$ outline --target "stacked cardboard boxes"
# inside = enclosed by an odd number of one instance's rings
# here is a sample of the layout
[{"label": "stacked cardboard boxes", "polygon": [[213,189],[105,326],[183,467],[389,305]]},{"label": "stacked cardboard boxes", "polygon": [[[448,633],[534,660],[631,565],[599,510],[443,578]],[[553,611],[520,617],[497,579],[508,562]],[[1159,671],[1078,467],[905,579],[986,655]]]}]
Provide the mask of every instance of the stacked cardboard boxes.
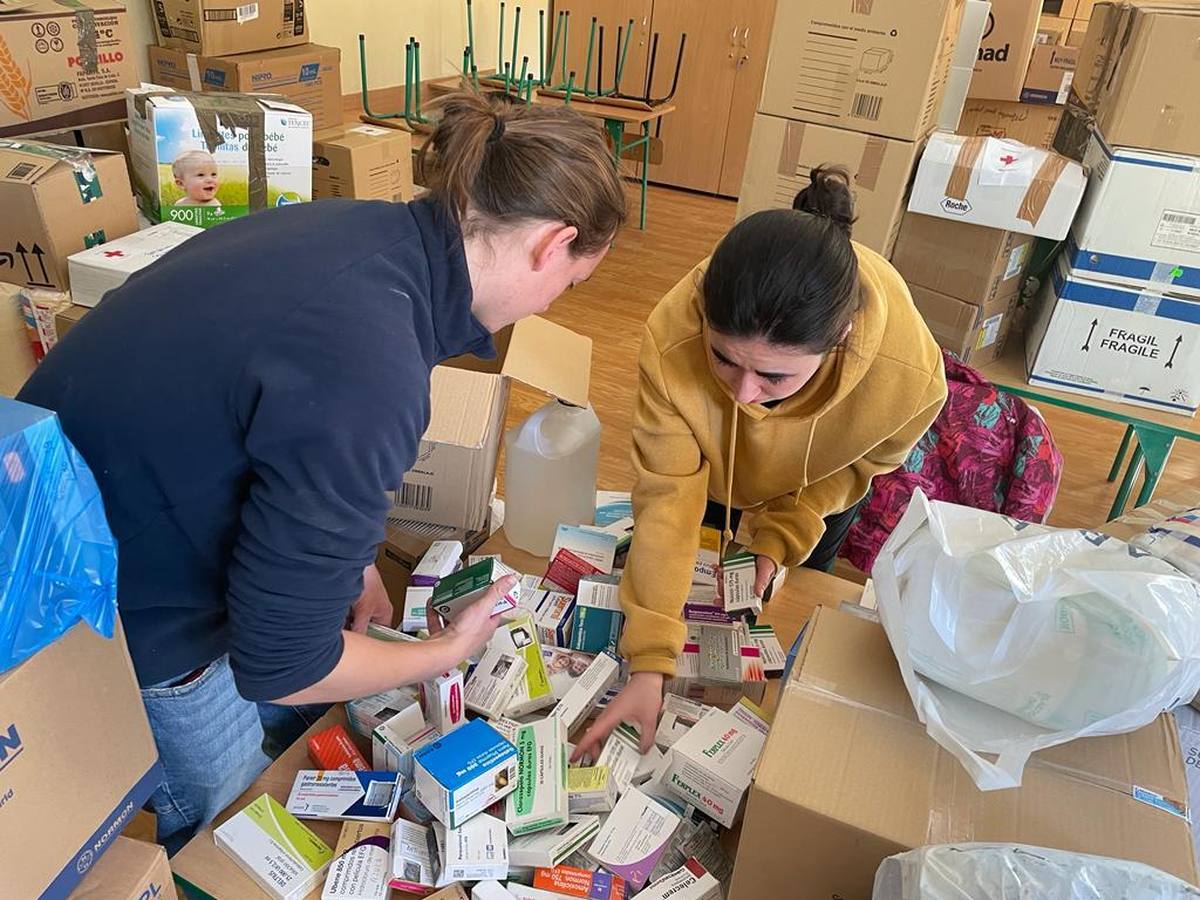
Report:
[{"label": "stacked cardboard boxes", "polygon": [[1081,48],[1075,90],[1093,126],[1083,146],[1083,160],[1089,171],[1088,190],[1063,255],[1043,288],[1039,311],[1027,340],[1026,359],[1032,383],[1191,416],[1200,405],[1200,119],[1186,114],[1200,69],[1200,61],[1191,50],[1200,40],[1200,2],[1158,3],[1136,0],[1095,4],[1085,45]]},{"label": "stacked cardboard boxes", "polygon": [[917,5],[899,0],[847,4],[833,0],[804,0],[778,6],[765,82],[753,130],[738,210],[739,219],[761,209],[790,207],[795,194],[807,184],[813,166],[831,163],[844,166],[851,172],[857,212],[856,240],[888,256],[900,227],[906,189],[924,138],[936,125],[966,0],[923,0]]}]

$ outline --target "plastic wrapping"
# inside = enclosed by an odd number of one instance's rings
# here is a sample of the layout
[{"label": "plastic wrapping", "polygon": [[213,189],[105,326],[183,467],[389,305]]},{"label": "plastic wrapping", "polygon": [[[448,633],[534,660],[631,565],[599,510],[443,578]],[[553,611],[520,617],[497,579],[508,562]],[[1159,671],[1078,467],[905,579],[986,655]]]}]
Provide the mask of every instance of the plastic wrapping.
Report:
[{"label": "plastic wrapping", "polygon": [[1131,540],[1132,545],[1166,561],[1195,580],[1200,581],[1200,506],[1178,512],[1152,525],[1147,533]]},{"label": "plastic wrapping", "polygon": [[1019,786],[1030,753],[1083,736],[1128,732],[1148,724],[1161,712],[1195,696],[1200,685],[1200,587],[1170,565],[1115,538],[1088,531],[1059,529],[1024,523],[993,513],[929,500],[919,490],[872,568],[879,612],[918,715],[930,735],[962,763],[982,790]]},{"label": "plastic wrapping", "polygon": [[79,621],[86,622],[104,637],[112,637],[116,618],[117,547],[106,519],[98,486],[84,461],[62,433],[57,417],[52,412],[0,397],[0,672],[9,669],[61,636]]},{"label": "plastic wrapping", "polygon": [[877,872],[871,900],[1024,900],[1031,897],[1041,900],[1188,900],[1200,897],[1200,891],[1178,878],[1141,863],[1018,844],[967,843],[927,846],[884,859]]}]

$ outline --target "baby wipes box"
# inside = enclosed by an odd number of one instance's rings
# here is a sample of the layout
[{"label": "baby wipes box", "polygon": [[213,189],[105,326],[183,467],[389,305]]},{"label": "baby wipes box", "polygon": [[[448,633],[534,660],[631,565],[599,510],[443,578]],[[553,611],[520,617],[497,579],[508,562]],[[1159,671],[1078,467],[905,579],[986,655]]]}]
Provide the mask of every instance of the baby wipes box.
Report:
[{"label": "baby wipes box", "polygon": [[312,115],[302,108],[268,95],[178,92],[146,84],[126,92],[130,153],[138,199],[144,214],[154,222],[173,221],[206,228],[263,209],[311,200]]}]

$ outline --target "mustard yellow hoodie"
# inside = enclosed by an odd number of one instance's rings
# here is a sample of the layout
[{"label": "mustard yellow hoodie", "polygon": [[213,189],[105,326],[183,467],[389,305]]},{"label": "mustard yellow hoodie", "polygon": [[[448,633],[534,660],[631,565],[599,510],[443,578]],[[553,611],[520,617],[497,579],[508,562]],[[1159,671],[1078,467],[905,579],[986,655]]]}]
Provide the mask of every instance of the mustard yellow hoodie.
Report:
[{"label": "mustard yellow hoodie", "polygon": [[680,615],[689,590],[704,509],[709,498],[749,512],[750,550],[789,567],[803,563],[823,535],[823,517],[846,509],[866,495],[872,476],[896,469],[936,417],[947,394],[940,351],[916,309],[901,277],[881,255],[856,244],[864,300],[844,347],[830,353],[807,386],[774,407],[739,403],[711,367],[700,286],[706,263],[701,263],[662,299],[646,322],[639,359],[639,393],[633,421],[633,462],[638,476],[632,495],[635,519],[633,541],[621,585],[621,602],[627,618],[621,648],[634,670],[672,674],[686,634]]}]

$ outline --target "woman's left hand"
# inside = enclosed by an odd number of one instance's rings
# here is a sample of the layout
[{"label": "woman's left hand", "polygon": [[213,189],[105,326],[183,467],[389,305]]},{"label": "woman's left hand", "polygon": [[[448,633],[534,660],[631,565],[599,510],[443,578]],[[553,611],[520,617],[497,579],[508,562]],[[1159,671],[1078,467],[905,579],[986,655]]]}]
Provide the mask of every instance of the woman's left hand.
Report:
[{"label": "woman's left hand", "polygon": [[756,555],[756,577],[754,587],[754,594],[761,599],[775,575],[778,567],[774,561],[764,555]]}]

